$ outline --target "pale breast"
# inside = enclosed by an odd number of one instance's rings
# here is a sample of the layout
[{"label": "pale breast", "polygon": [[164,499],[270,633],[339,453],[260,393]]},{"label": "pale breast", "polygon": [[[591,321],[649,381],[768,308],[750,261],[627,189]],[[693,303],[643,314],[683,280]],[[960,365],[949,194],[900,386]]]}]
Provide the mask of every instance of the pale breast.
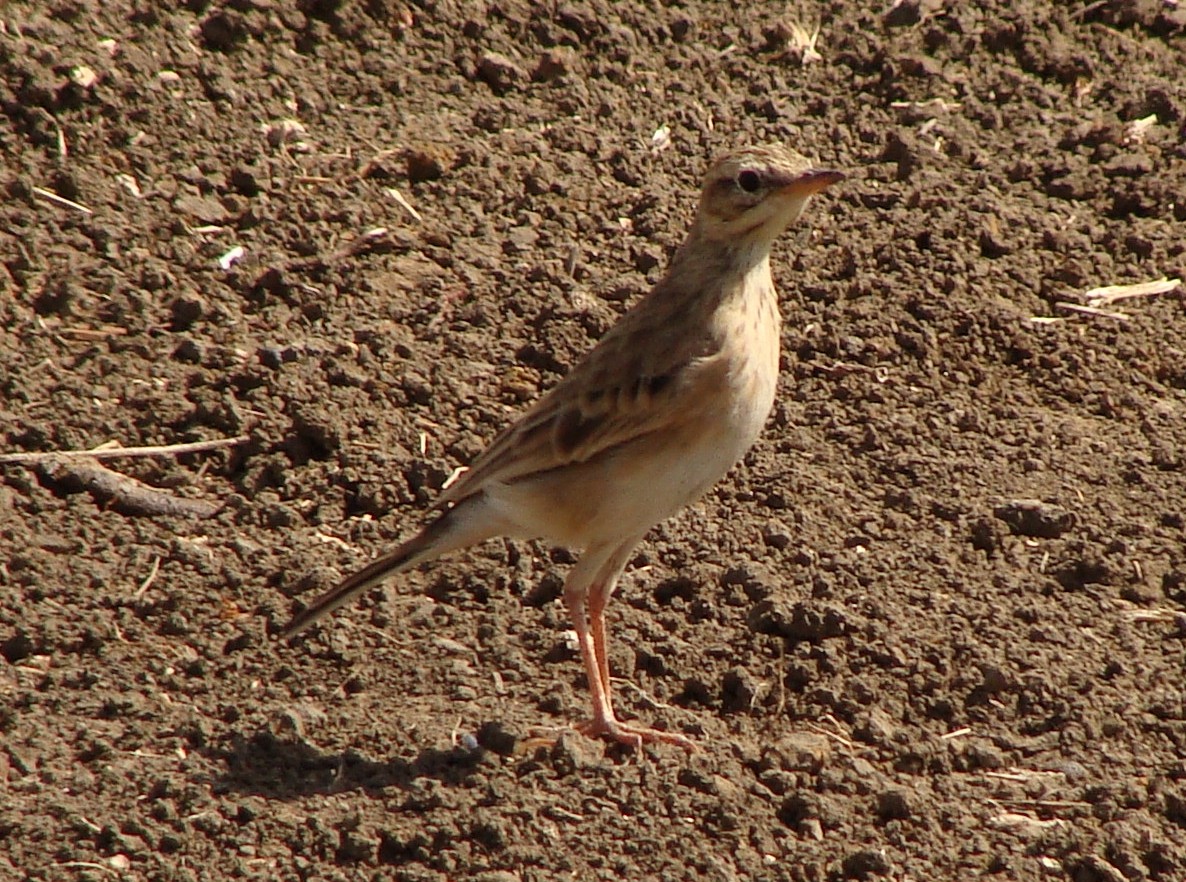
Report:
[{"label": "pale breast", "polygon": [[753,444],[769,416],[775,397],[779,368],[781,320],[777,304],[777,296],[766,264],[748,274],[742,286],[743,293],[730,304],[723,304],[718,316],[720,331],[726,342],[722,350],[730,354],[730,398],[734,406],[733,420],[740,449],[737,459]]}]

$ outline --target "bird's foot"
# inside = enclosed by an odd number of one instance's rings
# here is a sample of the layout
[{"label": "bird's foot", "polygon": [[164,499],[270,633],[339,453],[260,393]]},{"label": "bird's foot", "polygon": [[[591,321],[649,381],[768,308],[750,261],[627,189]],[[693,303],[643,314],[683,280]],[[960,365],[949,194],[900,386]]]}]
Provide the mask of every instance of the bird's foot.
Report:
[{"label": "bird's foot", "polygon": [[582,735],[592,738],[605,738],[636,749],[640,748],[645,744],[662,743],[671,744],[682,748],[689,753],[696,752],[698,748],[695,742],[680,734],[627,723],[612,718],[607,720],[592,720],[574,727]]}]

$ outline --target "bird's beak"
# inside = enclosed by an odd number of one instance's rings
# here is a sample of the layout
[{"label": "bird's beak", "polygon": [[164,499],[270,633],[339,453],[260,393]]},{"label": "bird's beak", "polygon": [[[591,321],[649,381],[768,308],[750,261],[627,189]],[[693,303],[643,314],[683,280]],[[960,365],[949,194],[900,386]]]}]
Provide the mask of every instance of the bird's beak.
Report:
[{"label": "bird's beak", "polygon": [[846,175],[840,171],[828,169],[810,169],[789,180],[781,189],[785,192],[799,196],[809,196],[819,192],[831,185],[844,179]]}]

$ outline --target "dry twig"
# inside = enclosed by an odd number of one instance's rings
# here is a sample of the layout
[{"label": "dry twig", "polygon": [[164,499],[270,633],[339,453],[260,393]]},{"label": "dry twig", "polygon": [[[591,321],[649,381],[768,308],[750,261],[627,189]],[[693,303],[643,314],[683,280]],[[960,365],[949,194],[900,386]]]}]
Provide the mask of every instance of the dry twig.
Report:
[{"label": "dry twig", "polygon": [[204,519],[213,516],[221,509],[222,505],[203,500],[177,497],[108,468],[94,459],[53,457],[37,461],[36,468],[46,481],[63,486],[67,492],[88,491],[98,502],[108,503],[117,510],[130,515],[168,516],[180,516]]}]

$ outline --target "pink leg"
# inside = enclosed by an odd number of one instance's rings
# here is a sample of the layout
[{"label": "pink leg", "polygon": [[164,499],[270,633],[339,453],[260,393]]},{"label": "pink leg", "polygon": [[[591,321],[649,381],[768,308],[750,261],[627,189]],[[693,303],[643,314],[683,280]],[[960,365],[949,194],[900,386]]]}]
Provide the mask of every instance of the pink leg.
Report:
[{"label": "pink leg", "polygon": [[624,565],[638,540],[633,540],[621,546],[600,565],[592,579],[588,581],[584,578],[584,557],[570,575],[565,590],[566,601],[573,621],[593,700],[593,720],[579,728],[582,733],[592,737],[602,736],[633,747],[656,742],[675,744],[689,751],[695,750],[695,744],[683,735],[619,722],[613,710],[604,613]]},{"label": "pink leg", "polygon": [[593,636],[586,605],[586,592],[570,592],[566,587],[566,601],[570,612],[592,699],[593,711],[592,727],[600,731],[612,726],[616,722],[612,708],[611,699],[607,687],[607,680],[603,678],[602,672],[605,666],[601,659]]},{"label": "pink leg", "polygon": [[604,583],[594,583],[590,588],[587,603],[594,653],[599,663],[599,673],[608,702],[612,705],[612,687],[608,661],[607,641],[605,626],[605,612],[610,592],[606,591]]}]

